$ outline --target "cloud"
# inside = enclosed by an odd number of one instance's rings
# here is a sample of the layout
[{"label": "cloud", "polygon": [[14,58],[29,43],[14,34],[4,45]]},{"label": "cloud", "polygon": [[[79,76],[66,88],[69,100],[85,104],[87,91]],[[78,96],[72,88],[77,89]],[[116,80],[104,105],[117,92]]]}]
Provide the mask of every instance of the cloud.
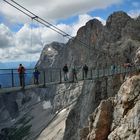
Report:
[{"label": "cloud", "polygon": [[[50,42],[56,41],[64,43],[65,43],[69,40],[67,38],[62,36],[50,29],[35,23],[37,25],[32,26],[32,29],[31,26],[28,24],[24,24],[24,25],[18,32],[14,33],[7,27],[3,24],[0,27],[0,34],[4,33],[3,34],[3,37],[0,36],[0,41],[3,39],[1,38],[5,39],[3,42],[4,49],[0,49],[0,59],[3,60],[17,60],[15,59],[22,60],[28,60],[26,61],[34,60],[38,60],[39,57],[44,45],[47,44],[52,43]],[[73,36],[75,36],[77,32],[77,31],[80,27],[85,25],[88,20],[95,18],[87,14],[82,14],[84,15],[79,15],[78,20],[72,24],[71,25],[63,24],[59,24],[55,26]],[[100,18],[101,17],[95,17],[98,19],[102,22],[105,23],[105,20]],[[5,47],[8,46],[10,47]]]},{"label": "cloud", "polygon": [[128,15],[132,17],[133,18],[135,18],[139,16],[140,14],[140,9],[134,9],[136,10],[132,10],[128,12]]},{"label": "cloud", "polygon": [[[113,4],[120,4],[123,0],[84,0],[79,0],[73,1],[75,0],[68,1],[64,0],[58,1],[60,0],[52,0],[48,1],[40,0],[27,0],[29,1],[18,0],[18,4],[19,3],[24,6],[31,11],[44,18],[48,17],[47,18],[47,20],[52,21],[56,20],[57,19],[67,18],[67,17],[80,14],[86,13],[92,10],[99,9],[107,8],[107,7],[112,5]],[[22,22],[25,20],[29,20],[29,19],[18,11],[4,2],[2,1],[0,4],[1,5],[0,12],[4,14],[6,18],[12,22]],[[20,21],[19,19],[20,16]]]},{"label": "cloud", "polygon": [[13,42],[13,35],[9,28],[3,24],[0,24],[0,48],[5,48],[10,47],[14,45]]},{"label": "cloud", "polygon": [[[43,48],[43,47],[39,38],[39,33],[37,28],[36,28],[32,30],[31,29],[29,25],[25,24],[17,33],[10,32],[8,28],[4,24],[3,32],[0,33],[3,33],[3,36],[0,36],[0,44],[3,44],[0,49],[0,57],[1,61],[4,60],[21,60],[25,60],[30,61],[30,58],[32,58],[32,60],[37,60],[39,57],[40,53]],[[4,39],[6,40],[1,40]]]}]

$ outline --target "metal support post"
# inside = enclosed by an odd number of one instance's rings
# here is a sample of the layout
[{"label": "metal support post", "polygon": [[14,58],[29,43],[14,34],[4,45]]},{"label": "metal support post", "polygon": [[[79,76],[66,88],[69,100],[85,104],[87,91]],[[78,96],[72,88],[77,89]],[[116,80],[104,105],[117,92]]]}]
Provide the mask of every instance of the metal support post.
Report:
[{"label": "metal support post", "polygon": [[91,81],[93,78],[92,69],[91,67],[90,71]]},{"label": "metal support post", "polygon": [[61,68],[59,71],[60,81],[61,84],[62,82],[62,77]]},{"label": "metal support post", "polygon": [[12,68],[11,70],[12,82],[12,87],[14,87],[14,73]]},{"label": "metal support post", "polygon": [[43,83],[45,87],[46,79],[46,75],[44,70],[43,73]]}]

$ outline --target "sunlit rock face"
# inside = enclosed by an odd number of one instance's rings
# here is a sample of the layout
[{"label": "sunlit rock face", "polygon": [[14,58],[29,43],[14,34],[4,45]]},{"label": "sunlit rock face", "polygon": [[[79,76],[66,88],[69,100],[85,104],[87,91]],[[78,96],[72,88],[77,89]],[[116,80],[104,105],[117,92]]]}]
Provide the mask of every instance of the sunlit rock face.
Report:
[{"label": "sunlit rock face", "polygon": [[66,46],[65,44],[56,42],[53,42],[53,43],[46,45],[45,46],[42,51],[40,57],[39,62],[38,60],[37,66],[38,66],[42,69],[48,68],[55,67],[55,68],[59,66],[60,67],[62,66],[61,63],[64,58],[63,55],[64,50]]},{"label": "sunlit rock face", "polygon": [[113,116],[114,116],[112,126],[111,132],[109,136],[108,137],[109,140],[118,140],[116,139],[132,140],[130,139],[139,140],[140,138],[140,93],[140,76],[134,76],[126,81],[121,87],[115,100],[116,103],[114,107],[114,111]]},{"label": "sunlit rock face", "polygon": [[[80,136],[82,140],[107,140],[105,139],[112,140],[130,140],[134,139],[135,140],[139,140],[140,138],[140,88],[140,76],[138,75],[139,76],[134,76],[123,83],[118,93],[115,97],[110,98],[106,100],[102,100],[100,104],[96,109],[91,115],[89,115],[88,123],[87,127],[84,128],[80,130]],[[85,135],[85,129],[88,129],[87,133]]]}]

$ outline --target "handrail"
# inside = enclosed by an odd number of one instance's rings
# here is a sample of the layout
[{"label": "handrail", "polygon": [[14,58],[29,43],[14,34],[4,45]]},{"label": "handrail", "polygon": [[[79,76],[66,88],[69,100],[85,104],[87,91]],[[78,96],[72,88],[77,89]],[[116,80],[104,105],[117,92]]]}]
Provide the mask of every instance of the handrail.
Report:
[{"label": "handrail", "polygon": [[[32,87],[40,87],[40,85],[44,85],[50,83],[65,83],[74,81],[74,79],[72,79],[72,71],[69,71],[68,76],[70,77],[68,81],[65,81],[64,78],[64,74],[62,73],[62,69],[56,68],[49,68],[47,69],[39,69],[40,73],[39,78],[39,85],[36,84],[35,86],[34,81],[34,77],[33,73],[34,69],[26,69],[26,73],[24,74],[25,82],[25,87],[29,86]],[[77,69],[77,73],[78,81],[81,80],[91,80],[93,79],[102,77],[107,76],[112,76],[118,74],[124,74],[132,72],[137,71],[139,70],[139,66],[131,67],[125,67],[119,66],[114,69],[108,68],[101,69],[97,69],[89,68],[89,70],[87,74],[87,76],[86,78],[84,72],[81,67],[81,69]],[[19,84],[19,78],[17,70],[17,68],[15,72],[15,69],[0,69],[0,92],[3,88],[7,88],[20,87]]]}]

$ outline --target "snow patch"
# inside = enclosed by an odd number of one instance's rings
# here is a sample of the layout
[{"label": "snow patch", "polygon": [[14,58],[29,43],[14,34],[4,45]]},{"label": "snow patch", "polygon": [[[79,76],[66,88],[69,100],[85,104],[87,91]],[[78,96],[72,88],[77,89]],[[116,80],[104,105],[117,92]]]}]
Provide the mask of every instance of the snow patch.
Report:
[{"label": "snow patch", "polygon": [[43,107],[43,109],[46,109],[51,108],[51,102],[49,101],[43,101],[43,105],[42,103]]},{"label": "snow patch", "polygon": [[60,114],[66,111],[68,109],[64,109],[58,114]]}]

